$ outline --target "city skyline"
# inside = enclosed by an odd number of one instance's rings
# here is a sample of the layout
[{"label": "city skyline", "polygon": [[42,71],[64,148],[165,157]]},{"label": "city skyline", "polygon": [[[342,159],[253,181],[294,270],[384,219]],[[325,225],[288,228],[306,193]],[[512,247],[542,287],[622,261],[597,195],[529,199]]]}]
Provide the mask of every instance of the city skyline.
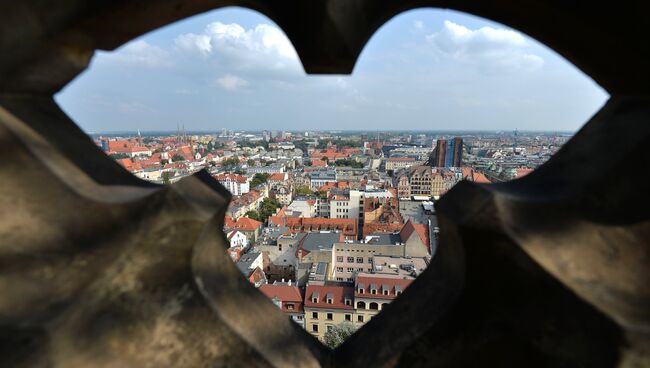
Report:
[{"label": "city skyline", "polygon": [[576,131],[603,103],[608,96],[600,87],[564,59],[532,39],[497,23],[461,13],[441,10],[416,10],[397,16],[377,31],[365,47],[351,76],[306,76],[291,44],[282,31],[267,18],[250,10],[226,8],[187,19],[143,36],[112,52],[98,52],[90,68],[55,97],[58,103],[85,131],[174,131],[177,124],[183,123],[188,131],[209,131],[223,128],[253,130],[271,129],[295,131],[312,128],[322,130],[358,130],[368,126],[382,130],[407,127],[411,130],[484,130]]}]

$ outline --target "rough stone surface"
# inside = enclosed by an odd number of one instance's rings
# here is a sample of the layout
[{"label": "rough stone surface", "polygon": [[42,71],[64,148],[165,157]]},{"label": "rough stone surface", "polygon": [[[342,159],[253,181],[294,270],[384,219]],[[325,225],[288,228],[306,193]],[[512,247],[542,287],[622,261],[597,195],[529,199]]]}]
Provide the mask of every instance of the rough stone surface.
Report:
[{"label": "rough stone surface", "polygon": [[[642,37],[650,25],[650,2],[618,3],[486,0],[431,1],[323,0],[250,0],[246,1],[114,0],[47,2],[47,0],[3,1],[0,26],[0,157],[6,158],[0,166],[0,366],[15,367],[213,367],[230,366],[468,367],[479,366],[574,367],[650,367],[650,197],[645,172],[650,162],[647,146],[650,142],[650,44]],[[433,6],[457,9],[502,22],[544,42],[583,70],[612,95],[610,101],[547,163],[523,179],[495,185],[459,184],[438,202],[442,244],[430,268],[397,300],[333,352],[284,317],[271,302],[244,280],[224,251],[223,216],[230,195],[203,171],[165,188],[135,178],[102,153],[54,103],[51,96],[87,67],[95,49],[111,50],[144,33],[184,17],[227,5],[241,5],[256,9],[279,24],[292,41],[308,73],[350,73],[365,43],[380,26],[400,12],[418,7]]]}]

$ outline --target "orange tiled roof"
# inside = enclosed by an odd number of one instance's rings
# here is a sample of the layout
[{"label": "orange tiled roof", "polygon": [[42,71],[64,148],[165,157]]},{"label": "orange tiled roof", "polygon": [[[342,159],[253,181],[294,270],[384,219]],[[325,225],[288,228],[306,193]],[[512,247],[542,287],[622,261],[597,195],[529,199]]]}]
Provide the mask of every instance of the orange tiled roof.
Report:
[{"label": "orange tiled roof", "polygon": [[[398,297],[396,287],[397,286],[401,287],[402,292],[414,281],[410,279],[392,278],[370,275],[366,276],[357,276],[355,283],[355,295],[365,298],[376,299],[386,299],[391,300]],[[371,294],[371,285],[376,285],[376,294]],[[388,295],[383,295],[383,287],[384,285],[388,287]],[[362,284],[364,293],[359,293],[360,287]]]},{"label": "orange tiled roof", "polygon": [[[278,298],[282,303],[282,311],[290,313],[298,313],[303,311],[303,295],[301,289],[295,286],[283,285],[264,284],[258,289],[270,299]],[[294,303],[294,310],[288,309],[287,308],[286,302]]]},{"label": "orange tiled roof", "polygon": [[[318,285],[308,285],[306,290],[305,299],[305,307],[316,308],[339,309],[354,310],[354,288],[346,286]],[[331,294],[332,298],[332,304],[327,303],[327,294]],[[317,294],[318,298],[318,302],[314,304],[313,299]],[[346,305],[345,302],[346,296],[350,301],[350,305]]]}]

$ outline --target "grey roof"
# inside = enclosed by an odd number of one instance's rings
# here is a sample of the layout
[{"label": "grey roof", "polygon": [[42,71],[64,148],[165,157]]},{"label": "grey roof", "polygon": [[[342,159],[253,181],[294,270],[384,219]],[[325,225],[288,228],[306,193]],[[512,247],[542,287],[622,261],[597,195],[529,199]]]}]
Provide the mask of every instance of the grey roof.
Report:
[{"label": "grey roof", "polygon": [[331,299],[333,300],[334,298],[333,293],[328,293],[327,292],[326,297],[327,300]]},{"label": "grey roof", "polygon": [[242,255],[241,257],[237,263],[235,264],[244,275],[250,275],[251,270],[250,268],[252,264],[257,258],[260,254],[259,252],[252,252]]},{"label": "grey roof", "polygon": [[366,244],[387,245],[395,245],[402,242],[399,233],[373,233],[373,234],[368,235],[372,237]]},{"label": "grey roof", "polygon": [[398,291],[402,291],[402,286],[398,284],[396,285],[395,286],[395,290]]},{"label": "grey roof", "polygon": [[383,284],[382,287],[383,290],[390,290],[390,286],[386,284]]},{"label": "grey roof", "polygon": [[334,243],[338,243],[340,240],[340,233],[334,232],[329,233],[307,233],[302,241],[302,248],[308,251],[331,250]]},{"label": "grey roof", "polygon": [[373,290],[373,289],[376,290],[377,288],[377,284],[370,284],[370,289]]},{"label": "grey roof", "polygon": [[358,289],[365,289],[365,284],[361,283],[358,283],[357,286]]},{"label": "grey roof", "polygon": [[336,172],[334,171],[315,171],[310,174],[311,181],[316,180],[336,180]]},{"label": "grey roof", "polygon": [[319,298],[320,296],[321,295],[317,292],[313,292],[312,294],[312,298]]}]

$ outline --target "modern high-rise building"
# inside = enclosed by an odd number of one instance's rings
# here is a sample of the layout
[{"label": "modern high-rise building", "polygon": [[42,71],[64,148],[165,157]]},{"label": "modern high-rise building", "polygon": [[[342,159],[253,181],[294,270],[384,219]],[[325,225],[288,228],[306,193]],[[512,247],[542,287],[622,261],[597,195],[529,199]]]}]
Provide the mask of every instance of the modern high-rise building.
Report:
[{"label": "modern high-rise building", "polygon": [[452,139],[438,139],[434,150],[432,166],[437,167],[458,167],[462,166],[462,152],[463,142],[462,138],[457,137]]}]

